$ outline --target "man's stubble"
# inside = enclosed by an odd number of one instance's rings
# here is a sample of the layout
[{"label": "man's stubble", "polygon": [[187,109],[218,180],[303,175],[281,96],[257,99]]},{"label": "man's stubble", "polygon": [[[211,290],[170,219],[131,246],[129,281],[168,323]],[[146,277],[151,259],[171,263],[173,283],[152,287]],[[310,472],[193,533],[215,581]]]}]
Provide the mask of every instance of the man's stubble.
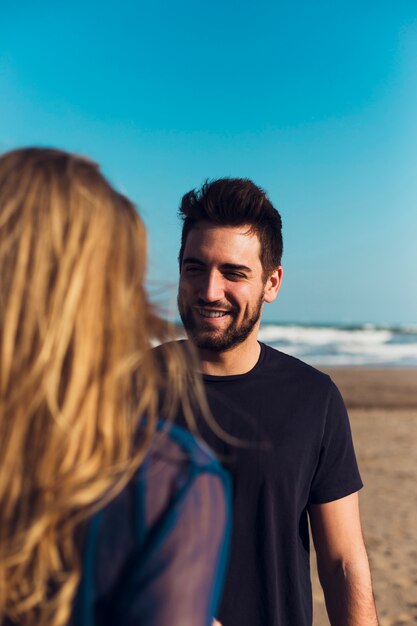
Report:
[{"label": "man's stubble", "polygon": [[[244,342],[251,333],[261,316],[264,299],[263,290],[253,310],[253,311],[246,314],[239,325],[237,318],[232,319],[228,327],[221,331],[209,330],[199,330],[199,326],[195,319],[192,307],[184,304],[179,293],[178,300],[178,307],[181,319],[190,339],[197,348],[219,352],[229,350],[239,344]],[[206,302],[199,301],[196,305],[202,307],[207,306]],[[216,306],[217,303],[210,303],[210,306]]]}]

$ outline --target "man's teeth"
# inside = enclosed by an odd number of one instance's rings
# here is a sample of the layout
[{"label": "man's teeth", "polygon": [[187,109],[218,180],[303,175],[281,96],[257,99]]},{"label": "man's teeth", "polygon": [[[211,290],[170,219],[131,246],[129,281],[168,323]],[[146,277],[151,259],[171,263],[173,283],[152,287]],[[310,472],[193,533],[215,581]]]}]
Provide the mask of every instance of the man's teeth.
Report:
[{"label": "man's teeth", "polygon": [[200,309],[200,311],[199,311],[202,316],[210,318],[217,318],[225,316],[228,313],[224,312],[206,311]]}]

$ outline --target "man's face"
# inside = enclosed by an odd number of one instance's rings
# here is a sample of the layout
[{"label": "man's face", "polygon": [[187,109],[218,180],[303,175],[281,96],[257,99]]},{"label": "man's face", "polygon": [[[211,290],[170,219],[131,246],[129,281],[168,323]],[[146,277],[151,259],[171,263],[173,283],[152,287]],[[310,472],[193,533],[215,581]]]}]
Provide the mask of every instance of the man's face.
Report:
[{"label": "man's face", "polygon": [[257,331],[263,306],[265,285],[260,257],[260,245],[258,237],[255,233],[249,235],[250,226],[225,227],[202,221],[189,232],[184,251],[179,286],[178,305],[181,318],[190,337],[198,348],[219,351],[225,351],[242,342]]}]

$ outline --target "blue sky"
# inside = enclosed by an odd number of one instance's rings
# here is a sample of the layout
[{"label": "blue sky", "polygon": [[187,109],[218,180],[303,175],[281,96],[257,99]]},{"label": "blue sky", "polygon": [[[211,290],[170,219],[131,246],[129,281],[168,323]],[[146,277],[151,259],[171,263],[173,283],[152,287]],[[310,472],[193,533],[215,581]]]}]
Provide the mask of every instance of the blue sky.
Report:
[{"label": "blue sky", "polygon": [[99,162],[114,184],[135,201],[148,227],[150,244],[149,289],[174,318],[177,276],[176,260],[180,229],[176,211],[182,194],[211,177],[248,176],[265,189],[283,216],[285,280],[278,300],[264,310],[266,321],[417,323],[417,5],[414,1],[289,2],[206,1],[82,2],[60,3],[44,0],[41,4],[25,1],[4,6],[0,23],[0,151],[31,144],[52,145],[87,154]]}]

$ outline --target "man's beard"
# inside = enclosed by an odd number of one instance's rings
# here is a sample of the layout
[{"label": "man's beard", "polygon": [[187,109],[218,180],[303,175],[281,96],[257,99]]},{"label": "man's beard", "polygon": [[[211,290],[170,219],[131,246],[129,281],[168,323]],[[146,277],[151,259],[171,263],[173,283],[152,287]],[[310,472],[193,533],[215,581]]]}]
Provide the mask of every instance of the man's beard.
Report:
[{"label": "man's beard", "polygon": [[[223,330],[201,330],[192,308],[183,304],[179,295],[178,299],[178,307],[181,319],[189,337],[197,348],[216,351],[225,351],[245,341],[260,318],[262,310],[263,301],[263,293],[262,293],[253,311],[247,314],[239,325],[237,321],[234,317],[228,326]],[[199,301],[196,306],[204,307],[207,306],[207,302]],[[215,304],[211,302],[211,307]]]}]

